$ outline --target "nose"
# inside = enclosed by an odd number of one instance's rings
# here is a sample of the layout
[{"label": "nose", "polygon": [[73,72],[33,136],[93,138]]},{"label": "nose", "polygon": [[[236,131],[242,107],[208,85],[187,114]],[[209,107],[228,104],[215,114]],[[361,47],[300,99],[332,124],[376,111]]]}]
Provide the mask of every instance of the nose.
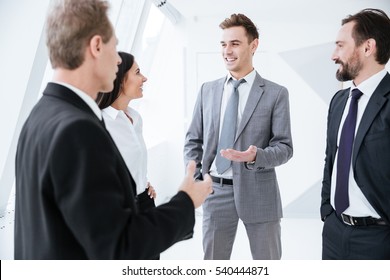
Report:
[{"label": "nose", "polygon": [[332,54],[331,59],[334,61],[338,60],[339,57],[338,57],[336,49],[335,49]]},{"label": "nose", "polygon": [[223,52],[227,54],[230,53],[231,53],[231,47],[228,45],[223,48]]},{"label": "nose", "polygon": [[117,54],[117,58],[118,62],[117,60],[117,65],[120,65],[122,62],[122,60],[118,53]]},{"label": "nose", "polygon": [[148,80],[147,77],[143,76],[143,82],[146,82]]}]

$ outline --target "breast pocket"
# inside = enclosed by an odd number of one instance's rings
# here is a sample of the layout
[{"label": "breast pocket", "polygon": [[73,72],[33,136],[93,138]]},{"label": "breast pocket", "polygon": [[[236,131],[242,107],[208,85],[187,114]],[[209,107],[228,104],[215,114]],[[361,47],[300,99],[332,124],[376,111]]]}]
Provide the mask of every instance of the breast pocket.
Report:
[{"label": "breast pocket", "polygon": [[380,162],[383,164],[388,163],[390,166],[390,136],[388,132],[386,132],[382,131],[382,132],[371,133],[366,135],[363,142],[363,146],[364,148],[367,152],[366,154],[370,157],[372,157],[373,162]]},{"label": "breast pocket", "polygon": [[249,120],[248,124],[247,129],[250,129],[251,133],[266,133],[270,130],[272,117],[271,116],[271,110],[268,108],[260,108],[255,110]]}]

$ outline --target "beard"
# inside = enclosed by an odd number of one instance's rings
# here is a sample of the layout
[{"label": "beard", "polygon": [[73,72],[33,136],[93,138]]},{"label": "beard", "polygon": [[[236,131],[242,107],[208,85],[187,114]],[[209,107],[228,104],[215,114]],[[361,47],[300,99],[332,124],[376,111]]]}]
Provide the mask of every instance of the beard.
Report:
[{"label": "beard", "polygon": [[338,60],[335,61],[336,64],[341,64],[342,68],[337,70],[336,75],[337,80],[341,81],[341,82],[353,80],[356,78],[363,67],[362,63],[359,58],[357,52],[355,51],[350,59],[345,62]]}]

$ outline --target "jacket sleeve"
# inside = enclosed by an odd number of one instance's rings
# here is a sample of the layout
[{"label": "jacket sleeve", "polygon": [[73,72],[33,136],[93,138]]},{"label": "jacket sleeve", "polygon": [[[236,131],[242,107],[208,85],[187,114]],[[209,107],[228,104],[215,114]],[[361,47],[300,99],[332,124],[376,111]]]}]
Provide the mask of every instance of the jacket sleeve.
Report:
[{"label": "jacket sleeve", "polygon": [[194,177],[197,179],[202,179],[202,168],[203,146],[204,141],[203,136],[203,119],[202,96],[202,92],[203,84],[198,94],[197,100],[194,109],[191,123],[186,134],[184,148],[184,163],[186,167],[190,160],[194,160],[196,163],[196,169]]},{"label": "jacket sleeve", "polygon": [[292,157],[293,153],[290,118],[289,99],[288,90],[284,87],[280,87],[280,89],[277,93],[277,96],[271,110],[271,116],[270,125],[271,127],[269,143],[267,147],[263,148],[258,148],[254,170],[258,169],[271,168],[284,164]]},{"label": "jacket sleeve", "polygon": [[326,145],[325,158],[323,176],[322,184],[321,199],[321,204],[320,211],[321,219],[324,221],[327,216],[334,210],[330,203],[331,180],[334,161],[332,154],[332,149],[330,141],[330,133],[329,128],[331,123],[332,111],[332,107],[334,99],[337,93],[331,100],[328,112],[327,123],[327,136]]},{"label": "jacket sleeve", "polygon": [[56,207],[76,240],[85,251],[88,258],[93,259],[147,259],[152,258],[186,236],[193,228],[195,222],[194,213],[194,206],[190,197],[185,192],[179,192],[167,203],[144,212],[138,211],[133,192],[134,182],[108,133],[102,126],[91,124],[91,121],[81,120],[73,123],[62,129],[55,135],[49,159],[49,163]]}]

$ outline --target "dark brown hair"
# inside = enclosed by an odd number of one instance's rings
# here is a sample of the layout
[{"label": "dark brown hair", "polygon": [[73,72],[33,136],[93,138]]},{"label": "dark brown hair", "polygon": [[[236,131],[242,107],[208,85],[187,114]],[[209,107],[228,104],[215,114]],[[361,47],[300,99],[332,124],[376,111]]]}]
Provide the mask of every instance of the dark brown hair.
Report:
[{"label": "dark brown hair", "polygon": [[127,72],[130,70],[134,62],[134,56],[131,54],[123,52],[118,52],[119,56],[120,56],[122,61],[120,65],[118,67],[118,71],[116,75],[116,79],[114,81],[114,87],[112,91],[108,93],[98,93],[98,95],[96,101],[101,110],[109,106],[119,97],[121,89],[122,84],[124,81],[126,77]]},{"label": "dark brown hair", "polygon": [[227,18],[218,26],[222,29],[225,29],[238,26],[243,26],[246,31],[249,43],[251,43],[254,39],[258,39],[259,35],[258,30],[254,23],[246,16],[242,14],[233,14],[229,17],[231,18]]},{"label": "dark brown hair", "polygon": [[389,61],[390,55],[390,19],[383,10],[377,9],[368,8],[361,11],[353,15],[350,15],[342,20],[342,25],[351,22],[355,23],[353,30],[352,37],[354,38],[356,46],[360,46],[363,42],[369,39],[375,39],[377,48],[376,60],[379,64],[384,65]]}]

